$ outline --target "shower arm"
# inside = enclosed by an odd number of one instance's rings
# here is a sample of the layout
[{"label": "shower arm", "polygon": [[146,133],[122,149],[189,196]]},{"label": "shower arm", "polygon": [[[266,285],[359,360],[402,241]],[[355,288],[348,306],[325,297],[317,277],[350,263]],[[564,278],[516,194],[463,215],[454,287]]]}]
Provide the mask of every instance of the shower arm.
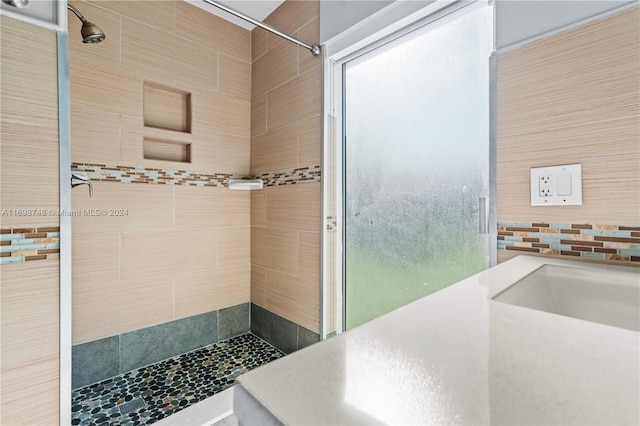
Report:
[{"label": "shower arm", "polygon": [[73,6],[69,4],[67,4],[67,8],[73,12],[83,23],[88,23],[87,19]]},{"label": "shower arm", "polygon": [[271,32],[311,51],[314,56],[318,56],[320,53],[320,45],[310,45],[299,40],[287,34],[282,32],[271,26],[260,21],[258,21],[220,3],[214,0],[202,0],[202,1],[231,14],[252,24]]}]

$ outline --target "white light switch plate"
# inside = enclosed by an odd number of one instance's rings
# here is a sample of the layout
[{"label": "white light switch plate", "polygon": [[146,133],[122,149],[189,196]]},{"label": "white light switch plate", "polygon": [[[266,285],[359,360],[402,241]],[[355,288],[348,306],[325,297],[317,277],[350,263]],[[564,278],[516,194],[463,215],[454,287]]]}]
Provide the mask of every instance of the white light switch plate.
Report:
[{"label": "white light switch plate", "polygon": [[560,205],[582,205],[582,189],[581,164],[572,164],[570,165],[550,166],[531,169],[531,206],[537,206]]}]

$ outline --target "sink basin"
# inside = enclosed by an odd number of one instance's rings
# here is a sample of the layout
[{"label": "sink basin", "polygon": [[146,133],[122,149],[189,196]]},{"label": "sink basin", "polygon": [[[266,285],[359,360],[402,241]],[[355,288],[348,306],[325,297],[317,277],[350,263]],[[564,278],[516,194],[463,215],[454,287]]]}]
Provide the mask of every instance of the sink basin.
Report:
[{"label": "sink basin", "polygon": [[640,331],[640,271],[627,268],[600,269],[584,267],[573,267],[545,264],[492,298],[496,301],[574,318],[636,331]]}]

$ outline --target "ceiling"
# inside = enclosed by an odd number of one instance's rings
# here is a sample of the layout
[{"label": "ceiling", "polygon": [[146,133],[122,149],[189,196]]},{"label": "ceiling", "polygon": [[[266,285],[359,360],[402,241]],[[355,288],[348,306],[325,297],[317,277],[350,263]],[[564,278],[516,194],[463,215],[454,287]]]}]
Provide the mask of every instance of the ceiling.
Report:
[{"label": "ceiling", "polygon": [[[285,0],[226,0],[220,2],[226,6],[257,20],[262,21]],[[201,0],[185,0],[189,3],[246,29],[251,30],[255,27],[251,24],[217,8]]]}]

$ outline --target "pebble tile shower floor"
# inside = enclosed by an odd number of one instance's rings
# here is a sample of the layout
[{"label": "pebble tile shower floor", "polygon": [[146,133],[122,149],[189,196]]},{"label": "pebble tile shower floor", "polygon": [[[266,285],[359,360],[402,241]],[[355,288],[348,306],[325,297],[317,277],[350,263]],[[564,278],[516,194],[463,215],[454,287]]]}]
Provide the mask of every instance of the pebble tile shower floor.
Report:
[{"label": "pebble tile shower floor", "polygon": [[72,397],[72,425],[111,425],[132,426],[150,424],[170,415],[232,386],[236,377],[249,370],[284,356],[282,352],[250,333],[242,335],[214,344],[144,367],[140,368],[82,388],[74,389]]}]

